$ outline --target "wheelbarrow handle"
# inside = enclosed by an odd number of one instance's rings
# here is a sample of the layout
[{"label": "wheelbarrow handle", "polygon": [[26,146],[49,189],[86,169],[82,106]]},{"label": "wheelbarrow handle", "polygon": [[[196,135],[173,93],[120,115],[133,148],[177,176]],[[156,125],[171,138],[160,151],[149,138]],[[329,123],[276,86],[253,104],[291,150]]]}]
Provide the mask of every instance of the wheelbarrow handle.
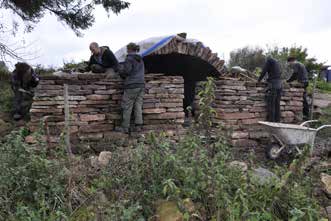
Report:
[{"label": "wheelbarrow handle", "polygon": [[300,124],[300,126],[303,126],[309,123],[315,122],[319,122],[319,120],[308,120],[310,121],[306,121]]},{"label": "wheelbarrow handle", "polygon": [[318,132],[318,131],[323,129],[326,128],[330,127],[331,129],[331,125],[325,125],[321,126],[315,130]]}]

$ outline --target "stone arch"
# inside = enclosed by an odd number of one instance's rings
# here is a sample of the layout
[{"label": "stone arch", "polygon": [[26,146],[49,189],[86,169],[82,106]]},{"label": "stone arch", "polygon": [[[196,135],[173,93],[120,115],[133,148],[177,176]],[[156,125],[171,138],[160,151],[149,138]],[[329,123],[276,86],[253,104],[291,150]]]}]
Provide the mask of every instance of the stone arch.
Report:
[{"label": "stone arch", "polygon": [[183,38],[176,36],[167,44],[163,47],[144,57],[146,69],[148,73],[163,73],[169,75],[180,75],[186,78],[199,81],[206,79],[207,76],[217,76],[221,74],[223,70],[224,66],[224,60],[219,58],[217,53],[213,53],[209,47],[205,47],[201,42],[193,42],[187,41]]}]

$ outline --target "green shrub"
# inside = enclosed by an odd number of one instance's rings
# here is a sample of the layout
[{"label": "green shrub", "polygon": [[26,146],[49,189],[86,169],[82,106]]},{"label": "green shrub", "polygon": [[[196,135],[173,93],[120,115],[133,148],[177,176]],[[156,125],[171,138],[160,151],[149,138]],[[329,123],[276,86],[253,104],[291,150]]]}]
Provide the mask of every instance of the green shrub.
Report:
[{"label": "green shrub", "polygon": [[[319,207],[312,194],[311,176],[304,176],[301,168],[307,157],[308,147],[303,155],[292,163],[289,169],[285,166],[271,169],[281,178],[264,184],[259,183],[254,180],[252,173],[252,163],[248,163],[248,173],[229,165],[232,160],[231,148],[226,141],[221,132],[215,131],[218,135],[214,138],[205,135],[208,130],[195,130],[199,125],[191,130],[177,142],[173,142],[164,135],[149,134],[144,143],[139,143],[132,149],[118,149],[113,152],[109,167],[101,170],[92,169],[90,164],[84,166],[84,161],[72,159],[69,167],[63,155],[63,147],[59,148],[50,153],[42,141],[32,146],[24,144],[24,138],[27,134],[26,130],[14,131],[7,137],[5,142],[0,144],[0,217],[6,220],[69,220],[73,221],[90,220],[133,221],[151,220],[154,215],[158,200],[175,201],[185,220],[189,220],[193,216],[198,217],[202,220],[228,220],[232,221],[241,220],[261,221],[274,220],[319,220]],[[209,93],[212,88],[212,79],[209,79],[204,92],[199,93],[205,102],[201,102],[203,113],[213,113],[210,104],[214,93]],[[194,205],[193,211],[184,206],[188,198]],[[200,118],[211,122],[211,118],[206,115]]]},{"label": "green shrub", "polygon": [[7,68],[3,67],[0,66],[0,82],[6,81],[9,82],[11,77],[11,73],[9,72]]},{"label": "green shrub", "polygon": [[13,109],[13,95],[14,97],[10,84],[5,82],[0,82],[0,89],[1,87],[0,94],[0,112],[6,112],[8,113],[12,111]]},{"label": "green shrub", "polygon": [[40,76],[47,76],[52,74],[58,70],[53,67],[45,67],[41,65],[37,65],[35,69],[35,72]]},{"label": "green shrub", "polygon": [[316,88],[320,89],[322,92],[327,92],[331,93],[331,83],[323,81],[317,81]]},{"label": "green shrub", "polygon": [[[331,93],[331,83],[319,80],[317,80],[316,83],[316,89],[315,87],[316,91],[314,92],[318,91],[322,93]],[[308,89],[307,89],[309,94],[312,94],[313,89],[314,81],[310,81],[309,84]]]},{"label": "green shrub", "polygon": [[47,159],[44,146],[38,146],[38,150],[32,148],[24,143],[25,129],[18,131],[14,131],[8,135],[6,142],[0,145],[0,190],[1,194],[0,199],[0,216],[6,220],[59,220],[60,217],[64,217],[66,210],[66,198],[64,166],[60,164],[60,161]]},{"label": "green shrub", "polygon": [[[251,170],[247,173],[230,166],[229,162],[233,160],[230,147],[222,136],[212,140],[205,136],[205,130],[201,134],[193,129],[177,143],[172,142],[161,135],[157,136],[153,133],[148,136],[147,145],[139,144],[135,149],[123,151],[115,151],[109,167],[101,178],[96,179],[93,185],[95,189],[102,190],[107,196],[110,206],[125,201],[118,208],[122,208],[117,213],[116,220],[139,220],[142,216],[146,220],[155,215],[155,206],[157,201],[164,199],[177,202],[187,221],[191,216],[199,216],[204,220],[299,220],[319,220],[319,207],[316,200],[311,196],[311,181],[308,175],[303,178],[301,167],[306,158],[307,154],[294,161],[289,171],[285,166],[274,171],[282,178],[263,185],[253,181]],[[190,212],[185,209],[184,202],[185,198],[193,201],[195,205],[195,212]],[[200,95],[212,97],[210,93],[205,92]],[[201,105],[209,105],[210,102],[201,102]],[[123,214],[131,214],[131,218],[127,218]],[[205,107],[201,107],[209,112],[214,112]],[[205,101],[209,99],[205,97]]]}]

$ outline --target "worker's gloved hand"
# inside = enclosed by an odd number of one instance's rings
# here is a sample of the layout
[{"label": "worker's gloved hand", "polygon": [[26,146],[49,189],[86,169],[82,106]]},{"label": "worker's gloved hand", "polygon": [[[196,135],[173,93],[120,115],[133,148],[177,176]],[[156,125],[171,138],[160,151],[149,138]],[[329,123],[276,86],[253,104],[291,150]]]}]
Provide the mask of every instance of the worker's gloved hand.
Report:
[{"label": "worker's gloved hand", "polygon": [[100,65],[96,64],[92,64],[94,65],[91,65],[91,69],[93,73],[105,73],[106,71],[106,69]]},{"label": "worker's gloved hand", "polygon": [[114,72],[118,73],[119,72],[119,68],[118,65],[115,65],[113,68]]}]

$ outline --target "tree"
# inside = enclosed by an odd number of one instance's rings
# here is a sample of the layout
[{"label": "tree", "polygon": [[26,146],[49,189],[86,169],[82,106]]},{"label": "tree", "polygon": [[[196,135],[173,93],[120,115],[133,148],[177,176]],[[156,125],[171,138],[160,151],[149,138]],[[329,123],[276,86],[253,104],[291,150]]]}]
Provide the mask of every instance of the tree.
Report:
[{"label": "tree", "polygon": [[287,58],[291,56],[296,57],[299,62],[303,63],[306,67],[308,72],[311,74],[314,70],[320,72],[323,65],[323,63],[319,63],[316,58],[309,58],[308,51],[308,49],[301,46],[297,47],[296,46],[288,47],[280,47],[282,48],[275,46],[277,47],[269,48],[267,50],[267,55],[270,55],[279,61],[282,71],[283,76],[286,78],[291,74],[291,70],[287,67]]},{"label": "tree", "polygon": [[250,71],[254,71],[257,67],[262,68],[265,62],[265,58],[264,51],[262,48],[255,47],[257,48],[251,48],[247,46],[246,47],[239,49],[230,52],[230,58],[229,63],[230,67],[237,66],[239,66],[246,69]]},{"label": "tree", "polygon": [[232,51],[230,55],[229,65],[232,67],[238,65],[250,71],[254,71],[256,68],[260,68],[264,66],[266,56],[271,56],[277,60],[278,60],[281,68],[282,74],[282,78],[287,79],[292,72],[287,64],[287,57],[293,56],[297,58],[299,62],[302,62],[306,67],[309,73],[312,73],[313,70],[320,71],[324,63],[319,63],[316,58],[309,57],[308,53],[308,49],[301,46],[297,47],[296,46],[288,47],[267,47],[267,51],[261,48],[251,48],[247,46],[246,47]]},{"label": "tree", "polygon": [[298,47],[294,46],[289,48],[288,47],[284,47],[280,48],[279,47],[269,48],[267,53],[280,60],[282,60],[286,61],[288,57],[292,56],[297,58],[298,61],[303,63],[306,67],[308,71],[312,71],[315,70],[320,71],[323,65],[323,63],[319,63],[316,58],[309,58],[308,51],[308,49],[301,46]]},{"label": "tree", "polygon": [[[77,36],[82,36],[82,30],[85,30],[91,27],[95,21],[93,13],[94,10],[97,5],[101,5],[109,13],[111,12],[117,14],[129,7],[130,3],[119,0],[0,0],[0,9],[11,10],[14,14],[19,16],[25,24],[25,29],[28,33],[33,30],[34,25],[38,23],[44,16],[48,12],[55,15],[58,19],[58,20],[63,22],[73,30]],[[14,50],[7,44],[0,41],[0,54],[4,54],[17,59],[18,57]],[[8,28],[0,21],[0,36],[6,32]],[[13,33],[17,32],[18,23],[13,20],[13,27],[9,30]]]}]

